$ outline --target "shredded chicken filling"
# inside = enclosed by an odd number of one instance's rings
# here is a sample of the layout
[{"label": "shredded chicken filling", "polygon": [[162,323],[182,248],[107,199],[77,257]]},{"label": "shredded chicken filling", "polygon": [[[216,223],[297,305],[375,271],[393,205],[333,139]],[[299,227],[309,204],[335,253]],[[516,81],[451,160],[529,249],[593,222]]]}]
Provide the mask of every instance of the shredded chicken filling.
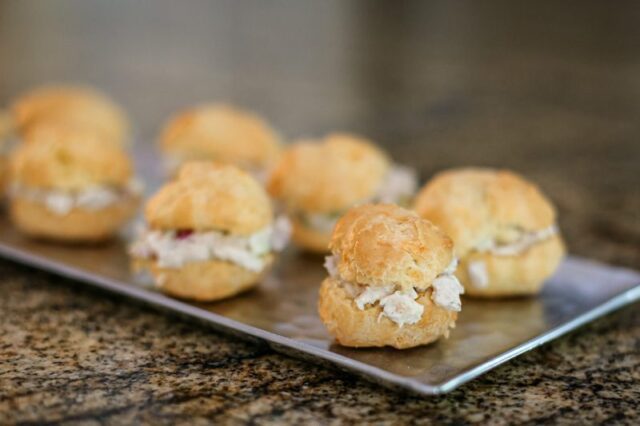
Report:
[{"label": "shredded chicken filling", "polygon": [[[552,225],[548,227],[540,230],[526,232],[516,231],[518,235],[513,241],[505,243],[498,242],[494,239],[490,239],[483,241],[475,247],[473,251],[481,253],[489,253],[496,256],[506,257],[511,256],[518,256],[537,244],[547,240],[558,233],[558,229],[556,225]],[[487,288],[490,284],[489,277],[485,262],[481,260],[476,260],[468,263],[467,270],[471,284],[476,288],[481,289]]]},{"label": "shredded chicken filling", "polygon": [[123,200],[125,198],[131,196],[138,195],[143,191],[143,186],[141,182],[134,179],[125,186],[121,187],[102,185],[97,185],[91,186],[79,191],[72,191],[56,189],[45,189],[29,187],[18,184],[13,184],[10,190],[10,195],[20,197],[43,204],[50,212],[62,216],[69,214],[73,209],[78,208],[93,211],[101,210]]},{"label": "shredded chicken filling", "polygon": [[155,260],[160,268],[179,268],[190,262],[198,262],[216,259],[231,262],[256,273],[262,271],[267,263],[267,255],[274,251],[282,251],[287,244],[290,232],[290,225],[287,218],[277,218],[273,225],[248,236],[238,236],[216,231],[201,232],[185,231],[166,231],[146,230],[130,248],[131,255],[138,258]]},{"label": "shredded chicken filling", "polygon": [[488,239],[482,242],[475,247],[475,251],[480,252],[487,252],[499,256],[514,256],[519,255],[533,246],[552,237],[557,234],[558,230],[556,225],[552,225],[548,227],[537,231],[519,232],[519,236],[514,241],[506,243],[502,243],[498,242],[494,239]]},{"label": "shredded chicken filling", "polygon": [[[416,300],[425,292],[412,288],[408,290],[397,289],[396,285],[373,286],[356,284],[343,280],[339,273],[336,256],[328,256],[325,261],[325,267],[331,277],[339,281],[349,296],[352,297],[358,309],[364,310],[369,306],[379,305],[382,309],[380,316],[384,316],[400,326],[407,324],[414,324],[420,321],[425,307]],[[431,297],[435,304],[449,311],[461,311],[460,294],[464,293],[464,289],[454,275],[458,260],[454,259],[451,263],[433,282]]]}]

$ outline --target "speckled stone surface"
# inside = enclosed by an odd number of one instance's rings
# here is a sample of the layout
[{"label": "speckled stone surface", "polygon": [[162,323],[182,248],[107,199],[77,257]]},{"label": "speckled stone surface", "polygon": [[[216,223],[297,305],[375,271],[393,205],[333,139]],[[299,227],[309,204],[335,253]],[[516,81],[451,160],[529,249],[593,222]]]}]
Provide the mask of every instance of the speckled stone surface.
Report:
[{"label": "speckled stone surface", "polygon": [[23,422],[101,422],[113,424],[147,422],[151,423],[250,422],[260,424],[345,421],[393,423],[415,420],[420,423],[529,422],[533,424],[559,421],[585,424],[606,421],[630,421],[636,417],[640,397],[640,313],[634,305],[559,340],[523,356],[446,396],[423,398],[390,391],[344,374],[278,355],[263,347],[250,345],[217,334],[205,328],[151,311],[130,301],[87,289],[83,285],[0,261],[0,274],[3,278],[0,309],[0,423]]},{"label": "speckled stone surface", "polygon": [[[558,205],[561,225],[572,253],[640,270],[640,25],[639,2],[537,2],[526,7],[506,1],[478,2],[276,2],[132,2],[126,6],[118,2],[64,0],[56,2],[0,2],[0,102],[4,102],[22,89],[47,80],[86,80],[107,89],[129,109],[140,140],[152,140],[166,114],[191,102],[207,99],[229,99],[264,112],[288,137],[345,128],[367,134],[386,146],[398,161],[417,167],[425,178],[441,168],[472,164],[512,167],[538,182]],[[0,424],[20,423],[115,424],[277,424],[281,423],[554,424],[640,424],[640,305],[633,305],[516,359],[445,396],[426,398],[390,391],[345,374],[276,354],[265,347],[252,345],[75,282],[0,260]]]}]

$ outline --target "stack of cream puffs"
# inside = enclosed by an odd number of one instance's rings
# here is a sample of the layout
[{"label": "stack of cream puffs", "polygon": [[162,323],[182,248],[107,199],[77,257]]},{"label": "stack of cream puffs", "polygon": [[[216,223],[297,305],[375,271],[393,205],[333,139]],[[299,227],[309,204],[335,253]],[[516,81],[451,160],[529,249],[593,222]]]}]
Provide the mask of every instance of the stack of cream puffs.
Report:
[{"label": "stack of cream puffs", "polygon": [[23,135],[33,126],[43,123],[61,125],[69,127],[78,127],[97,132],[107,140],[123,145],[128,142],[129,134],[129,123],[120,107],[106,95],[94,88],[84,86],[64,85],[52,85],[37,88],[30,91],[17,98],[11,108],[12,117],[19,134]]},{"label": "stack of cream puffs", "polygon": [[457,275],[469,295],[486,297],[528,295],[537,293],[545,282],[557,269],[565,253],[564,245],[559,232],[554,207],[536,186],[511,171],[469,168],[446,171],[439,174],[426,184],[416,199],[415,208],[420,215],[437,225],[453,239],[460,262]]},{"label": "stack of cream puffs", "polygon": [[270,176],[268,189],[272,196],[280,202],[288,213],[293,226],[293,241],[303,248],[314,252],[327,253],[332,231],[337,220],[352,206],[366,202],[382,202],[406,204],[411,200],[416,188],[416,175],[411,169],[393,164],[387,155],[368,140],[350,134],[332,134],[319,141],[298,141],[285,150]]},{"label": "stack of cream puffs", "polygon": [[170,174],[175,172],[180,165],[187,161],[198,160],[207,160],[235,165],[251,173],[260,180],[264,180],[270,168],[279,155],[281,143],[281,138],[267,122],[253,113],[222,104],[206,104],[183,111],[171,118],[165,126],[159,139],[159,145],[165,160],[165,167]]},{"label": "stack of cream puffs", "polygon": [[147,228],[130,248],[136,270],[144,269],[150,272],[157,287],[169,294],[177,297],[201,301],[213,301],[234,295],[255,286],[274,260],[274,253],[284,248],[288,239],[287,221],[275,220],[270,200],[260,183],[249,174],[234,166],[210,162],[188,162],[179,169],[176,179],[163,186],[146,204],[145,213]]},{"label": "stack of cream puffs", "polygon": [[456,263],[452,241],[434,225],[413,212],[394,205],[368,204],[352,208],[337,223],[331,239],[331,254],[325,262],[330,276],[320,285],[319,314],[328,329],[340,344],[353,347],[374,347],[389,346],[402,349],[430,343],[443,336],[447,337],[456,320],[461,307],[460,295],[464,290],[455,275]]},{"label": "stack of cream puffs", "polygon": [[12,152],[10,159],[10,184],[9,193],[11,218],[18,229],[31,236],[54,240],[77,242],[99,241],[111,237],[134,213],[139,201],[140,185],[134,176],[131,162],[123,149],[100,134],[86,128],[46,123],[31,126],[24,134],[22,143]]}]

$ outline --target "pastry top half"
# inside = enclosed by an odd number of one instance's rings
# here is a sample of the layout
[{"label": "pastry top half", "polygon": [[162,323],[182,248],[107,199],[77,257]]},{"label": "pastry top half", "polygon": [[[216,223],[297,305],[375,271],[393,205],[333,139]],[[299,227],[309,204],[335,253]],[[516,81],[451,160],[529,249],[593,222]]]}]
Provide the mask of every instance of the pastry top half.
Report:
[{"label": "pastry top half", "polygon": [[11,182],[33,188],[69,190],[80,190],[97,185],[126,186],[130,181],[133,174],[132,164],[126,153],[118,146],[107,142],[100,134],[84,128],[45,124],[40,124],[29,129],[24,136],[24,142],[11,154],[10,161]]},{"label": "pastry top half", "polygon": [[273,214],[270,201],[264,189],[253,177],[235,166],[211,162],[189,162],[181,167],[176,179],[163,186],[148,202],[145,209],[145,217],[151,229],[162,230],[218,231],[238,235],[249,235],[263,229],[273,222]]},{"label": "pastry top half", "polygon": [[219,104],[208,104],[189,109],[170,119],[163,130],[159,142],[163,151],[179,160],[196,160],[204,158],[231,164],[250,169],[257,169],[266,167],[275,161],[280,151],[280,136],[262,118],[250,112],[241,110],[227,105]]},{"label": "pastry top half", "polygon": [[268,186],[270,193],[276,198],[281,199],[291,210],[299,210],[309,213],[332,213],[342,211],[359,202],[367,201],[375,195],[390,168],[391,164],[387,155],[366,139],[347,134],[332,134],[319,141],[306,140],[295,143],[285,151],[271,175]]},{"label": "pastry top half", "polygon": [[470,250],[489,240],[506,243],[516,240],[524,233],[549,229],[555,226],[556,213],[552,204],[537,187],[512,171],[474,168],[447,170],[435,176],[421,191],[416,199],[415,208],[420,215],[435,223],[455,241],[457,254],[463,256]]},{"label": "pastry top half", "polygon": [[15,100],[12,106],[12,114],[18,130],[22,133],[38,123],[61,123],[71,126],[84,127],[102,133],[110,140],[122,145],[127,142],[129,130],[129,124],[124,113],[116,103],[103,93],[93,88],[82,86],[60,85],[53,85],[37,88],[24,94]]},{"label": "pastry top half", "polygon": [[454,262],[452,241],[432,223],[420,217],[417,213],[389,204],[368,204],[352,208],[338,221],[331,239],[330,248],[337,261],[337,271],[342,279],[349,282],[374,286],[382,286],[393,284],[403,289],[415,288],[423,290],[431,286],[435,278],[446,270]]}]

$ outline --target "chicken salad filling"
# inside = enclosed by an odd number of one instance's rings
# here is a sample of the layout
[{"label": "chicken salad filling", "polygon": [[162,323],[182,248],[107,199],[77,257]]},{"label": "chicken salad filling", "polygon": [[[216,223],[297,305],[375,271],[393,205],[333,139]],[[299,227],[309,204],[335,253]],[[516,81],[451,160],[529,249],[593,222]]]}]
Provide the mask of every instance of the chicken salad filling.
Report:
[{"label": "chicken salad filling", "polygon": [[[555,224],[546,228],[535,231],[525,231],[518,229],[513,230],[508,241],[498,241],[495,239],[488,239],[481,242],[475,247],[473,251],[479,253],[489,253],[495,256],[502,257],[518,256],[525,252],[534,246],[549,239],[558,234],[558,228]],[[486,263],[481,260],[475,260],[468,262],[467,271],[471,285],[479,289],[483,289],[488,287],[490,283],[489,276]]]},{"label": "chicken salad filling", "polygon": [[15,183],[10,186],[10,196],[15,197],[20,197],[31,201],[43,204],[48,211],[57,215],[64,216],[70,213],[73,209],[78,208],[93,211],[101,210],[123,200],[125,198],[140,195],[143,190],[143,185],[141,181],[134,179],[123,187],[119,187],[111,185],[94,185],[79,191],[73,191],[57,189],[46,189],[30,187]]},{"label": "chicken salad filling", "polygon": [[[407,324],[414,324],[420,321],[425,307],[416,300],[425,292],[411,287],[407,290],[399,289],[393,284],[381,286],[372,286],[351,283],[342,279],[338,271],[337,257],[334,255],[326,257],[325,266],[330,276],[339,281],[349,296],[353,298],[354,302],[359,310],[365,310],[369,305],[374,306],[378,304],[382,310],[379,318],[384,316],[400,326]],[[464,289],[454,274],[457,266],[457,259],[454,259],[442,273],[438,275],[432,284],[431,298],[436,305],[446,310],[457,312],[461,310],[460,294],[464,294]]]},{"label": "chicken salad filling", "polygon": [[288,242],[291,228],[287,219],[281,216],[275,220],[273,224],[253,234],[246,236],[232,235],[218,231],[197,232],[190,230],[173,230],[169,231],[151,230],[144,230],[130,248],[130,252],[132,256],[143,259],[150,259],[156,261],[158,266],[164,268],[179,268],[187,263],[207,261],[216,259],[233,263],[253,272],[260,272],[266,267],[269,260],[268,255],[274,251],[282,251]]}]

